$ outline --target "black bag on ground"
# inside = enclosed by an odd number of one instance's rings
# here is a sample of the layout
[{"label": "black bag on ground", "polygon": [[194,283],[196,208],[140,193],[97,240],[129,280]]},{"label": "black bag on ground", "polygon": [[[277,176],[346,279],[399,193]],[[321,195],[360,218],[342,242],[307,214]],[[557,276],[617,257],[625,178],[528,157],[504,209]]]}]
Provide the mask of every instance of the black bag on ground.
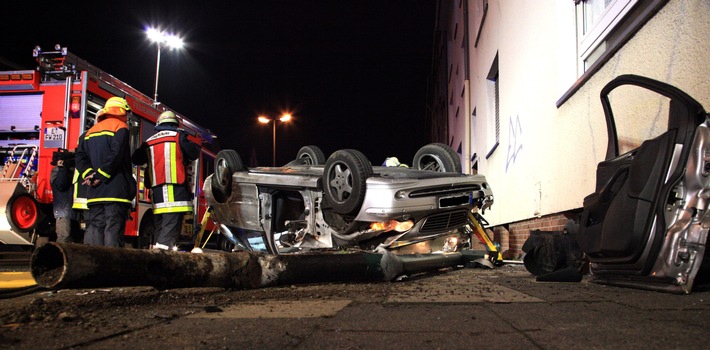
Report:
[{"label": "black bag on ground", "polygon": [[582,280],[582,273],[579,271],[583,264],[583,255],[575,239],[573,232],[566,231],[545,231],[535,230],[530,232],[530,236],[523,245],[522,249],[525,253],[523,260],[526,269],[537,277],[537,281],[572,282],[578,282]]}]

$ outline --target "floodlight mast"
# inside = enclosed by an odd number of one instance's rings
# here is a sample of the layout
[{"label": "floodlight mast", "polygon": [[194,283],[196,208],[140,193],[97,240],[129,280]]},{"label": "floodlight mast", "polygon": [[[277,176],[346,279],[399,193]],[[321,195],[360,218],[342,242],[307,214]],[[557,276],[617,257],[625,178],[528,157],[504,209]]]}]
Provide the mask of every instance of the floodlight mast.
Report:
[{"label": "floodlight mast", "polygon": [[148,39],[155,43],[157,48],[156,63],[155,85],[154,90],[154,105],[160,104],[157,100],[158,96],[158,88],[160,65],[161,49],[163,45],[167,45],[171,49],[179,49],[183,47],[184,45],[183,39],[173,34],[168,34],[156,28],[147,28],[146,33]]}]

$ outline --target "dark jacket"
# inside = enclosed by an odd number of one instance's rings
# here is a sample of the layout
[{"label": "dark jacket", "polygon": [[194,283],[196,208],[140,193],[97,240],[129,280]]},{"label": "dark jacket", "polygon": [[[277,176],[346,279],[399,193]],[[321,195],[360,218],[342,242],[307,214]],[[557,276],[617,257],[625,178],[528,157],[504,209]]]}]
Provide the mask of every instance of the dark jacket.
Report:
[{"label": "dark jacket", "polygon": [[133,177],[129,146],[129,131],[125,121],[114,117],[108,117],[101,120],[85,133],[84,137],[80,138],[76,153],[76,166],[81,178],[85,179],[92,174],[94,178],[100,180],[98,185],[90,187],[87,196],[89,206],[96,203],[123,203],[130,204],[136,195],[136,183]]},{"label": "dark jacket", "polygon": [[63,218],[72,217],[72,204],[73,200],[70,173],[69,175],[70,170],[64,166],[55,166],[52,170],[50,176],[50,182],[53,194],[53,209],[55,218]]}]

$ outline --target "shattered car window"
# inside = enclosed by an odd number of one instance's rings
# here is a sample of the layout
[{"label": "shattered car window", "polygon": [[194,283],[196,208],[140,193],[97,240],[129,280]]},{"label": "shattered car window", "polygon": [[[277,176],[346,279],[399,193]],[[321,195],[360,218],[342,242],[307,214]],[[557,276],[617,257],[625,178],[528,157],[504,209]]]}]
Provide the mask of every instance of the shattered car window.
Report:
[{"label": "shattered car window", "polygon": [[611,92],[609,98],[614,115],[619,144],[619,154],[623,154],[640,146],[644,140],[652,139],[667,131],[670,100],[666,97],[649,90],[636,88],[629,86],[622,86]]}]

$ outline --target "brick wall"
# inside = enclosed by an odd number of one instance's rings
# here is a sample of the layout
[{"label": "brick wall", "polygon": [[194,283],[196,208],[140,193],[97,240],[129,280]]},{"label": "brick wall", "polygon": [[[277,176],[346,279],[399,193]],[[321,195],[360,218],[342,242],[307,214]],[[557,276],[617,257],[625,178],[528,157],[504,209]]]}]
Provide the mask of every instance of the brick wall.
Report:
[{"label": "brick wall", "polygon": [[540,217],[488,228],[486,229],[488,233],[494,240],[500,244],[504,259],[520,260],[523,252],[522,247],[529,236],[531,230],[554,231],[562,231],[565,225],[570,219],[574,219],[577,214],[573,211],[568,212],[563,212]]}]

